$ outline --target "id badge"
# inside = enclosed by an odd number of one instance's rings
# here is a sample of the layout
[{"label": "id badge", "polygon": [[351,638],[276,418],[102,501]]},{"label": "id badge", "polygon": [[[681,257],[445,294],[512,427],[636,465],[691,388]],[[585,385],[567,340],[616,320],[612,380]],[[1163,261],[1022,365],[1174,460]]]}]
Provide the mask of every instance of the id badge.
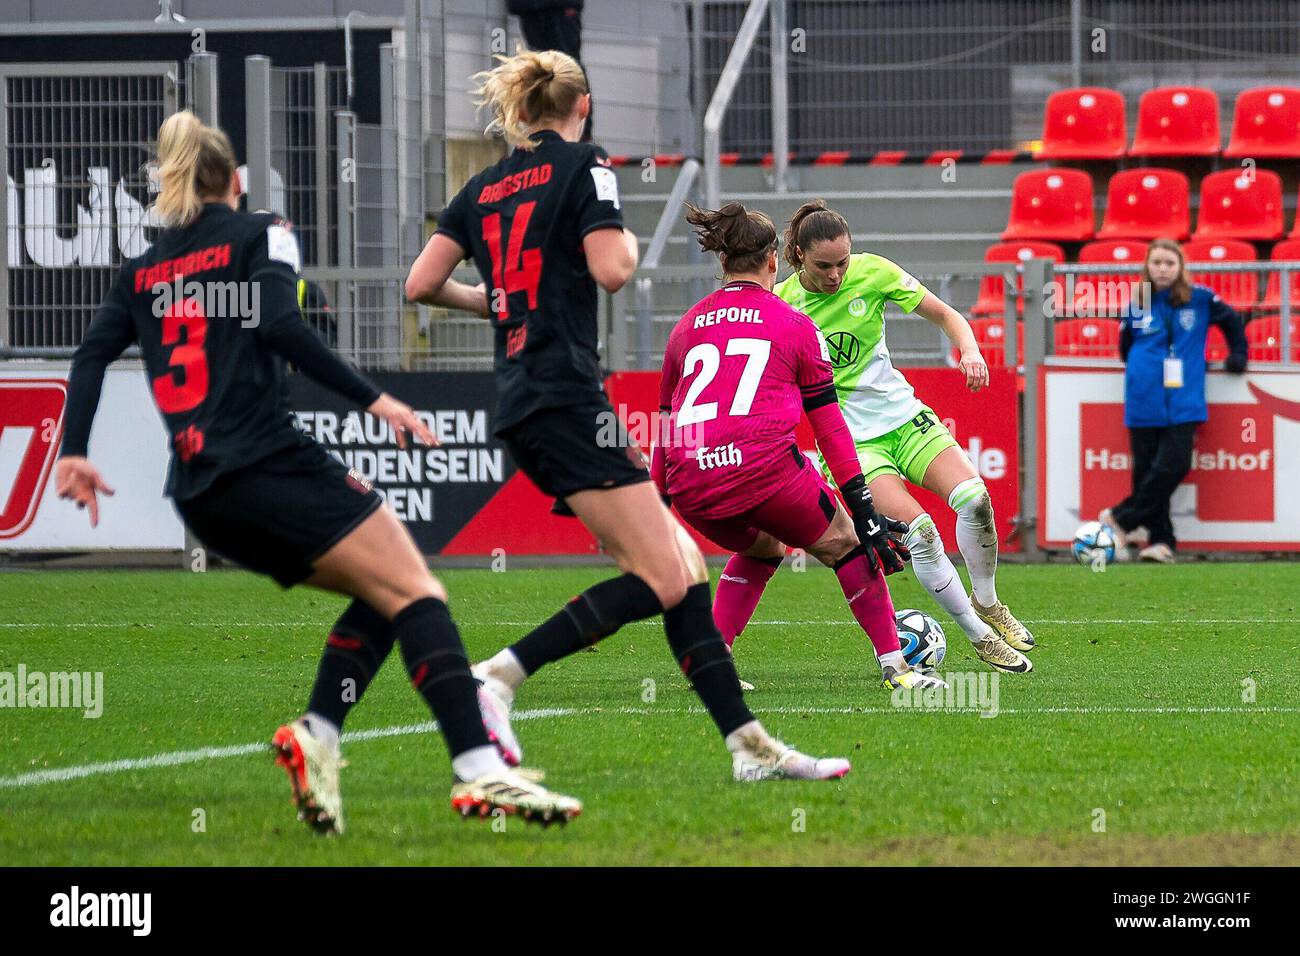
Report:
[{"label": "id badge", "polygon": [[1165,357],[1164,362],[1164,388],[1183,388],[1183,362],[1181,358],[1175,357]]}]

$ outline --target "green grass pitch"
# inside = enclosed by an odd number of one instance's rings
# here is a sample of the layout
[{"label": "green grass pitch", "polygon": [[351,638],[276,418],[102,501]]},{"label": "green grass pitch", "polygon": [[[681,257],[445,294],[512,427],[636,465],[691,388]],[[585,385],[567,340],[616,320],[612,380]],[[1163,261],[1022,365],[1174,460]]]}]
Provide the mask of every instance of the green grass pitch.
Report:
[{"label": "green grass pitch", "polygon": [[[854,772],[839,782],[736,784],[723,745],[672,661],[658,621],[637,624],[534,677],[516,702],[527,765],[546,768],[549,784],[582,797],[586,812],[566,829],[460,820],[448,809],[449,763],[439,737],[411,728],[429,719],[397,660],[390,660],[349,721],[348,732],[384,731],[345,742],[344,794],[348,831],[341,839],[314,838],[291,814],[286,780],[261,745],[305,704],[327,628],[344,606],[342,599],[301,589],[285,594],[265,580],[239,572],[19,572],[0,574],[0,671],[103,671],[103,716],[53,709],[0,709],[0,864],[578,864],[1293,863],[1300,848],[1300,563],[1114,567],[1102,575],[1074,566],[1003,565],[999,592],[1038,636],[1034,674],[999,679],[998,715],[896,708],[878,684],[869,645],[848,614],[834,576],[818,566],[798,574],[786,563],[736,646],[740,672],[758,686],[749,703],[774,733],[805,751],[851,757]],[[452,606],[474,660],[494,652],[609,570],[447,570]],[[906,574],[890,580],[897,607],[919,607],[945,624],[950,643],[943,671],[979,671],[962,635]],[[210,747],[233,749],[202,758],[168,756]]]}]

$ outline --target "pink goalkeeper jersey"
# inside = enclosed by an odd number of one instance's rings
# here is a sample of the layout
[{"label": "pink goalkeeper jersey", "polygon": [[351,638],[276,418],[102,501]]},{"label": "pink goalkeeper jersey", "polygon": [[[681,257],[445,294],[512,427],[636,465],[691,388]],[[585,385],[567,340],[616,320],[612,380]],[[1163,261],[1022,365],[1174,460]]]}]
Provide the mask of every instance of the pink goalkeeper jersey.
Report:
[{"label": "pink goalkeeper jersey", "polygon": [[667,490],[680,510],[711,518],[730,517],[751,509],[770,497],[803,463],[795,441],[795,430],[802,414],[802,398],[833,386],[833,374],[824,340],[810,318],[753,282],[734,282],[709,295],[687,311],[671,333],[666,347],[660,392],[660,409],[672,414],[664,439]]}]

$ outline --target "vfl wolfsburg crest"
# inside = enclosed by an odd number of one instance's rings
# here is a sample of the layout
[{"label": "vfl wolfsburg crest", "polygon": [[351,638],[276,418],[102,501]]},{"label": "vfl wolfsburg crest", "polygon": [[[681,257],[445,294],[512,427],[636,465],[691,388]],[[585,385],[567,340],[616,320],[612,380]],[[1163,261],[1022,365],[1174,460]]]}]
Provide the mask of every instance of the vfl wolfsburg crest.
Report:
[{"label": "vfl wolfsburg crest", "polygon": [[855,318],[859,318],[865,314],[867,307],[865,300],[860,297],[855,297],[848,305],[847,310],[849,314]]}]

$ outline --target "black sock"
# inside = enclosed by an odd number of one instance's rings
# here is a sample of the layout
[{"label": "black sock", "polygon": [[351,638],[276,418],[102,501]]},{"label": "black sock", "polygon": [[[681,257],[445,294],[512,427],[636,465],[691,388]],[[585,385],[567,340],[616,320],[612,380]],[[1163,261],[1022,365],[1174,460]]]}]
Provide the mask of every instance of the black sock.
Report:
[{"label": "black sock", "polygon": [[629,573],[601,582],[575,597],[558,612],[509,648],[518,659],[526,674],[531,675],[545,664],[558,660],[593,644],[614,632],[627,623],[655,616],[663,612],[662,605],[652,588],[638,576]]},{"label": "black sock", "polygon": [[682,603],[664,612],[665,631],[673,654],[724,737],[743,725],[755,719],[745,703],[731,654],[713,620],[710,591],[707,582],[690,586]]},{"label": "black sock", "polygon": [[346,609],[332,628],[320,661],[308,708],[341,728],[350,709],[358,702],[392,648],[394,640],[388,621],[361,600],[354,600]]},{"label": "black sock", "polygon": [[400,647],[412,683],[431,708],[453,758],[473,748],[490,745],[478,705],[477,683],[471,674],[464,647],[446,604],[436,598],[426,597],[412,603],[397,614],[391,625],[391,630]]}]

